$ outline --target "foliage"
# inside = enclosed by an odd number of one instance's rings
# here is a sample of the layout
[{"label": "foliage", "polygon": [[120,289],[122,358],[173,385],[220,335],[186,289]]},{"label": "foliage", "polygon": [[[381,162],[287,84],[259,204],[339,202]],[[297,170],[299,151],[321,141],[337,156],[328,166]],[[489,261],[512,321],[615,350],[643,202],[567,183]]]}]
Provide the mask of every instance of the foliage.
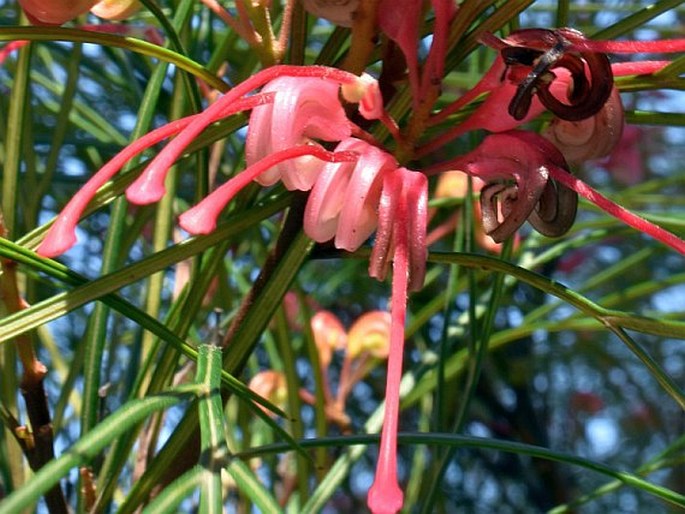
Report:
[{"label": "foliage", "polygon": [[[189,237],[175,224],[179,214],[245,168],[245,115],[220,119],[197,136],[165,180],[167,195],[156,205],[132,206],[122,194],[163,146],[152,147],[99,190],[78,227],[78,243],[57,261],[35,253],[53,218],[89,177],[125,146],[159,125],[203,110],[222,93],[275,63],[328,66],[390,75],[387,108],[408,139],[393,138],[386,124],[353,118],[407,168],[424,170],[467,154],[481,143],[486,131],[476,129],[422,155],[413,151],[448,131],[484,102],[480,97],[433,126],[419,125],[407,75],[382,63],[400,62],[398,47],[386,36],[333,25],[308,13],[300,3],[235,1],[218,8],[211,1],[144,0],[142,9],[115,26],[85,14],[61,27],[30,26],[16,2],[0,1],[0,42],[32,41],[6,55],[0,71],[0,151],[3,217],[0,345],[0,513],[30,510],[109,512],[348,512],[364,509],[374,474],[385,389],[384,361],[370,350],[355,361],[341,350],[354,322],[370,311],[387,310],[390,285],[367,276],[370,242],[351,253],[311,240],[302,230],[307,193],[251,184],[235,196],[211,234]],[[685,507],[685,328],[683,256],[582,199],[572,229],[552,239],[524,227],[498,247],[481,247],[477,181],[468,181],[463,196],[437,194],[439,177],[431,177],[428,267],[424,287],[409,296],[402,384],[398,465],[406,512],[672,512]],[[573,166],[573,172],[622,206],[677,235],[685,235],[684,55],[668,54],[672,64],[658,73],[617,77],[629,128],[610,160],[588,160]],[[674,0],[578,2],[463,0],[449,29],[444,78],[431,106],[442,110],[476,84],[490,67],[497,52],[480,42],[486,32],[504,37],[522,27],[574,27],[593,39],[666,39],[682,35],[685,7]],[[265,369],[280,372],[286,389],[262,399],[245,384]],[[340,319],[332,349],[324,349],[312,318],[325,309]],[[439,16],[426,7],[419,58],[426,59]],[[525,125],[528,130],[544,131],[552,117],[547,113]],[[643,56],[622,55],[612,60],[644,60]]]}]

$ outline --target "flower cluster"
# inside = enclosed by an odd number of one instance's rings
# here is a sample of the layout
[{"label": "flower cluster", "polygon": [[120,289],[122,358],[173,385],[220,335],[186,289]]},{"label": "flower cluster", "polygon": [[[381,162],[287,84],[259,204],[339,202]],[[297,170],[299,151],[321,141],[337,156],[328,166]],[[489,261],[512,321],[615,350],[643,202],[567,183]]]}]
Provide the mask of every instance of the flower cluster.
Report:
[{"label": "flower cluster", "polygon": [[[527,221],[542,234],[553,237],[566,233],[574,222],[579,194],[633,227],[657,238],[685,255],[685,241],[614,204],[569,173],[569,165],[608,154],[619,141],[623,125],[623,109],[613,81],[613,75],[654,72],[667,65],[663,61],[611,66],[606,52],[682,51],[684,41],[657,44],[593,42],[571,29],[525,29],[501,39],[487,34],[482,42],[497,50],[497,59],[479,83],[452,104],[435,113],[430,111],[442,80],[449,25],[458,14],[452,1],[432,0],[435,23],[432,42],[425,61],[419,64],[418,49],[421,2],[400,0],[405,9],[380,5],[378,24],[405,55],[415,115],[428,114],[422,126],[447,127],[434,139],[419,145],[416,134],[399,133],[398,124],[387,114],[376,80],[324,66],[274,66],[257,73],[216,100],[204,112],[172,122],[145,135],[114,157],[76,194],[60,214],[37,252],[45,256],[56,257],[75,243],[75,225],[95,193],[134,156],[171,136],[175,136],[125,192],[129,202],[146,205],[163,198],[165,177],[173,163],[182,156],[191,142],[215,121],[251,109],[246,142],[246,168],[179,217],[180,226],[192,235],[212,232],[222,211],[235,195],[254,180],[267,187],[281,181],[288,190],[310,191],[304,215],[304,232],[317,242],[332,241],[338,249],[356,251],[375,232],[368,274],[382,280],[393,265],[385,415],[376,477],[367,502],[374,513],[399,511],[404,498],[396,476],[396,443],[407,295],[423,286],[427,256],[428,176],[448,170],[461,170],[481,181],[480,196],[483,230],[498,243],[512,236]],[[464,133],[481,128],[491,133],[469,153],[415,172],[404,165],[412,159],[428,159],[435,151]],[[354,121],[359,116],[370,122],[382,122],[397,141],[398,152],[392,154]],[[553,119],[543,134],[522,130],[521,125],[548,111]],[[463,123],[453,125],[449,117],[485,94],[489,95]],[[28,0],[21,5],[44,23],[61,23],[60,19],[41,15]],[[73,6],[75,12],[92,7],[93,1]],[[356,113],[348,104],[359,104]]]}]

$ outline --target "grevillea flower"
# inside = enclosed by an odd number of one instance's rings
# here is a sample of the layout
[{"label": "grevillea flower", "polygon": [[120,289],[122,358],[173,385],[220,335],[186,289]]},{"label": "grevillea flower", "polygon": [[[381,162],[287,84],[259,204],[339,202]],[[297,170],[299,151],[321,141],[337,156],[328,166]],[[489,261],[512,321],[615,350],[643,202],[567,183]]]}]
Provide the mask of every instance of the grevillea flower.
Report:
[{"label": "grevillea flower", "polygon": [[316,313],[312,318],[310,322],[313,337],[318,350],[320,362],[323,370],[327,368],[331,361],[333,352],[345,348],[347,344],[347,334],[339,318],[332,313],[324,310]]},{"label": "grevillea flower", "polygon": [[38,25],[60,25],[77,17],[88,12],[97,2],[97,0],[19,0],[20,5],[31,22]]},{"label": "grevillea flower", "polygon": [[365,353],[369,354],[375,358],[383,360],[389,357],[390,336],[392,320],[388,312],[384,311],[371,311],[364,314],[357,319],[350,328],[348,333],[346,351],[350,358],[354,359]]},{"label": "grevillea flower", "polygon": [[534,143],[528,138],[529,133],[512,131],[487,137],[475,150],[449,163],[457,169],[461,169],[485,182],[480,198],[484,229],[495,241],[500,242],[509,237],[528,219],[539,232],[552,236],[562,234],[568,230],[575,218],[578,195],[550,179],[550,165],[565,169],[566,165],[563,157],[553,145],[541,137]]},{"label": "grevillea flower", "polygon": [[[277,407],[282,409],[286,406],[287,400],[287,383],[285,375],[281,372],[273,370],[264,370],[253,376],[248,385],[251,390],[263,397]],[[271,411],[260,405],[258,406],[265,412],[271,415]]]},{"label": "grevillea flower", "polygon": [[101,0],[92,7],[90,11],[95,15],[101,18],[111,20],[122,20],[126,19],[139,10],[142,6],[139,0]]},{"label": "grevillea flower", "polygon": [[[397,479],[397,435],[407,295],[423,286],[426,265],[427,173],[406,169],[349,119],[339,97],[356,104],[362,117],[379,120],[396,136],[399,130],[384,108],[376,81],[332,68],[313,66],[275,66],[258,73],[219,98],[202,113],[169,123],[133,143],[102,168],[66,206],[38,250],[42,255],[56,256],[73,244],[75,224],[96,191],[132,157],[164,139],[175,136],[125,192],[131,203],[146,204],[158,201],[165,194],[164,181],[170,168],[186,151],[190,143],[211,124],[229,115],[252,109],[246,144],[247,167],[179,217],[179,225],[192,235],[214,231],[219,215],[234,196],[253,180],[268,186],[280,180],[291,190],[312,190],[305,210],[304,231],[318,242],[330,240],[340,249],[355,251],[376,230],[368,274],[382,281],[393,266],[385,411],[376,475],[367,500],[372,513],[395,513],[402,508],[403,494]],[[613,73],[660,69],[665,63],[611,67],[605,51],[647,51],[644,46],[619,46],[589,41],[576,31],[528,29],[501,39],[487,36],[485,42],[500,51],[494,66],[474,89],[431,120],[435,125],[485,92],[490,95],[470,119],[416,151],[424,156],[464,131],[483,128],[493,132],[472,152],[433,167],[433,171],[460,169],[483,181],[480,198],[484,230],[497,242],[510,237],[527,220],[544,235],[557,236],[566,232],[574,222],[579,194],[626,223],[665,242],[685,255],[685,242],[611,202],[569,173],[565,152],[571,160],[604,153],[617,139],[609,137],[603,148],[574,157],[568,125],[555,121],[546,137],[514,129],[546,110],[565,122],[591,122],[620,131],[622,110],[613,86]],[[443,72],[449,22],[456,5],[449,0],[432,0],[435,22],[433,41],[420,73],[417,52],[421,1],[380,2],[379,27],[405,52],[415,106],[437,91]],[[587,141],[576,145],[588,152]],[[673,43],[671,51],[683,46]]]},{"label": "grevillea flower", "polygon": [[[157,201],[165,194],[164,180],[171,166],[183,153],[188,145],[210,124],[230,115],[274,101],[274,93],[262,93],[251,96],[246,96],[254,90],[281,76],[315,77],[343,85],[342,92],[352,91],[355,99],[361,99],[360,104],[374,106],[381,102],[378,88],[368,84],[368,80],[336,69],[321,67],[276,66],[256,74],[220,98],[202,113],[177,120],[150,132],[121,151],[102,168],[85,184],[60,213],[37,251],[41,256],[54,257],[67,251],[76,241],[75,228],[81,215],[98,190],[119,171],[130,159],[156,144],[172,136],[177,136],[147,167],[141,176],[127,190],[127,197],[132,203],[145,204]],[[225,184],[196,209],[186,212],[181,219],[181,225],[193,234],[211,232],[216,224],[216,217],[235,194],[256,177],[281,161],[309,154],[318,156],[320,160],[342,161],[354,159],[355,155],[345,154],[334,155],[317,145],[304,144],[292,149],[286,149],[255,164]]]},{"label": "grevillea flower", "polygon": [[[415,152],[418,157],[425,156],[465,133],[474,130],[482,129],[492,132],[504,132],[512,130],[534,119],[547,110],[561,120],[578,121],[594,116],[607,105],[617,106],[616,98],[612,100],[613,77],[657,72],[667,66],[670,61],[641,61],[610,64],[605,53],[685,52],[685,40],[645,41],[594,41],[586,38],[576,30],[564,28],[555,30],[541,29],[526,29],[514,32],[504,40],[487,33],[482,42],[500,51],[491,67],[474,87],[428,120],[431,125],[439,123],[485,94],[486,98],[466,120],[450,128]],[[615,133],[617,121],[611,123]],[[618,111],[613,111],[612,117],[618,117]]]},{"label": "grevillea flower", "polygon": [[20,5],[33,25],[61,25],[90,11],[97,16],[109,20],[120,20],[125,19],[140,9],[141,3],[137,0],[19,0]]},{"label": "grevillea flower", "polygon": [[[636,229],[666,244],[685,256],[685,242],[673,234],[616,204],[568,172],[563,156],[556,147],[540,135],[532,132],[512,131],[506,133],[489,135],[474,151],[445,164],[451,168],[458,167],[488,182],[481,195],[484,226],[498,237],[510,236],[526,219],[542,234],[555,236],[568,230],[573,222],[577,205],[577,195],[581,195],[604,211]],[[503,208],[499,211],[497,207],[497,195],[502,195]],[[515,184],[508,185],[501,180],[514,179]],[[492,186],[492,195],[485,191]]]}]

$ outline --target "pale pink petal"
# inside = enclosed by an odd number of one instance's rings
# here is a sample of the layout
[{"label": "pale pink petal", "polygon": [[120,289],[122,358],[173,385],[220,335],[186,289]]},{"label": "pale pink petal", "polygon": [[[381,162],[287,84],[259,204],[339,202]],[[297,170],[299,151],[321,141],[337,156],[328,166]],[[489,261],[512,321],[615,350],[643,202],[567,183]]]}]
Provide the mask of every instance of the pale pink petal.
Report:
[{"label": "pale pink petal", "polygon": [[355,252],[375,230],[377,223],[377,212],[381,192],[383,176],[397,167],[397,164],[393,157],[389,154],[360,140],[354,147],[348,149],[358,151],[360,155],[353,172],[345,194],[345,200],[340,213],[339,223],[335,238],[335,247]]},{"label": "pale pink petal", "polygon": [[328,164],[323,167],[307,201],[304,217],[304,232],[316,242],[325,242],[331,240],[335,235],[338,225],[340,212],[345,202],[345,196],[349,182],[355,163],[343,163],[339,164]]},{"label": "pale pink petal", "polygon": [[[246,157],[248,165],[272,152],[279,151],[315,139],[334,141],[345,139],[351,135],[351,128],[338,97],[339,87],[337,83],[316,78],[280,77],[266,85],[262,91],[267,92],[276,92],[276,99],[272,107],[253,110],[250,120],[246,142]],[[283,162],[257,181],[265,185],[269,185],[280,179],[289,190],[309,190],[312,186],[320,168],[308,158],[299,160]]]}]

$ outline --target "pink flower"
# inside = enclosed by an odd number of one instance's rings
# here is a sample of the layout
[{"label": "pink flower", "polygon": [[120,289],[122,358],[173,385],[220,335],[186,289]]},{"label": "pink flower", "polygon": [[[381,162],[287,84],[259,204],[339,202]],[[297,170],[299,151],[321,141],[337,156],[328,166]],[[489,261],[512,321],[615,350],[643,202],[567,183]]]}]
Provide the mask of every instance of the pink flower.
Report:
[{"label": "pink flower", "polygon": [[[326,141],[339,141],[351,136],[351,128],[338,97],[340,88],[338,84],[317,78],[279,77],[262,88],[262,92],[271,92],[276,95],[273,103],[255,108],[250,118],[245,148],[246,159],[248,166],[273,153],[303,144],[315,144],[314,139]],[[276,165],[256,179],[261,185],[272,185],[281,179],[288,190],[307,190],[311,188],[321,166],[321,162],[310,157],[303,157],[298,159],[290,159]]]},{"label": "pink flower", "polygon": [[19,0],[20,5],[32,23],[38,25],[60,25],[77,17],[88,12],[98,0]]},{"label": "pink flower", "polygon": [[[273,102],[275,94],[268,92],[246,97],[253,90],[281,76],[313,77],[352,87],[355,97],[367,106],[376,106],[380,99],[379,92],[367,80],[337,69],[321,67],[276,66],[262,71],[236,87],[220,98],[202,113],[174,121],[147,134],[124,149],[111,160],[82,187],[58,216],[46,237],[37,250],[39,254],[50,257],[59,255],[75,244],[75,228],[79,218],[100,187],[109,180],[133,157],[170,136],[176,135],[175,139],[150,163],[142,174],[127,190],[127,197],[132,203],[143,204],[158,201],[165,194],[164,181],[170,167],[183,153],[190,142],[213,122],[236,113]],[[219,193],[215,192],[208,203],[184,215],[181,221],[194,233],[210,232],[216,224],[216,218],[223,207],[241,188],[270,167],[290,158],[306,155],[318,155],[318,159],[344,160],[352,158],[350,154],[335,156],[318,146],[300,145],[297,149],[286,148],[274,159],[273,155],[268,157],[271,161],[255,163],[250,171],[254,174],[240,174],[223,186]],[[292,101],[288,104],[293,108],[302,105]],[[344,122],[347,127],[349,123],[345,118]]]},{"label": "pink flower", "polygon": [[33,25],[61,25],[91,11],[95,15],[105,19],[114,20],[121,20],[130,16],[140,8],[139,0],[19,0],[20,5]]},{"label": "pink flower", "polygon": [[[487,232],[494,237],[508,237],[527,219],[541,233],[552,236],[566,232],[573,222],[577,203],[576,193],[582,196],[610,215],[666,244],[685,256],[685,242],[673,234],[616,204],[568,172],[564,158],[556,147],[541,136],[533,132],[511,131],[506,133],[489,135],[475,150],[444,165],[449,168],[458,167],[488,183],[481,193],[484,223]],[[500,181],[512,178],[516,183],[510,187]],[[498,212],[497,202],[502,202],[502,218]]]}]

